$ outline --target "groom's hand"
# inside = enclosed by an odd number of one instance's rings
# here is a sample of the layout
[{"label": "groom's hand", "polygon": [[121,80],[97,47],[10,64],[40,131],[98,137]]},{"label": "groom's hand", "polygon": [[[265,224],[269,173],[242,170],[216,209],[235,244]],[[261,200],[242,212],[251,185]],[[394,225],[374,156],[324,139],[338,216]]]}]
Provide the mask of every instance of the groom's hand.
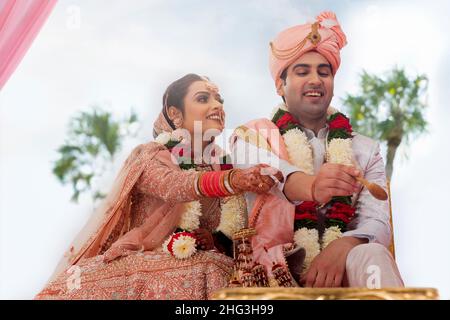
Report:
[{"label": "groom's hand", "polygon": [[327,203],[335,196],[348,196],[359,191],[360,185],[355,178],[360,175],[360,171],[356,167],[336,164],[324,163],[316,176],[306,174],[300,171],[295,172],[289,175],[283,190],[287,198],[291,201],[313,201],[314,199],[320,203]]},{"label": "groom's hand", "polygon": [[360,176],[360,171],[353,166],[325,163],[321,168],[316,177],[314,184],[311,189],[311,193],[314,192],[314,199],[321,203],[326,203],[336,196],[349,196],[358,191],[360,186],[355,177]]},{"label": "groom's hand", "polygon": [[346,269],[346,262],[347,256],[351,249],[360,244],[366,243],[367,239],[362,239],[351,237],[343,237],[332,242],[318,255],[315,258],[312,262],[310,268],[302,278],[300,284],[306,287],[341,287],[344,277]]}]

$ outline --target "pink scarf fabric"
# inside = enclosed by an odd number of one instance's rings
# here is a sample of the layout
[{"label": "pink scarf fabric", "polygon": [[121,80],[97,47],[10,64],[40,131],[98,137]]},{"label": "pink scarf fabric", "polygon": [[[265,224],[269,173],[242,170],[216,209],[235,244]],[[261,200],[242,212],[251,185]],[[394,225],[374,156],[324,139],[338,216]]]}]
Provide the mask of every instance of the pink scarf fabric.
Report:
[{"label": "pink scarf fabric", "polygon": [[[286,264],[283,250],[285,246],[293,243],[294,229],[295,206],[287,201],[271,194],[257,195],[253,208],[249,215],[249,221],[253,221],[258,213],[259,213],[255,226],[257,233],[252,239],[253,255],[254,260],[265,266],[270,276],[273,263]],[[259,119],[247,123],[244,127],[258,133],[262,139],[266,141],[270,147],[271,151],[281,159],[289,161],[288,153],[282,137],[276,125],[268,119]],[[230,140],[232,145],[236,141],[237,137],[233,135]]]},{"label": "pink scarf fabric", "polygon": [[0,0],[0,90],[1,90],[24,56],[54,7],[57,0]]},{"label": "pink scarf fabric", "polygon": [[[161,202],[161,206],[149,215],[144,224],[131,230],[129,228],[131,216],[131,200],[132,190],[145,168],[146,164],[156,158],[174,170],[180,170],[179,166],[173,163],[170,153],[164,152],[166,148],[159,144],[152,142],[136,147],[126,160],[117,177],[107,197],[93,214],[85,226],[72,243],[56,268],[50,280],[54,280],[59,274],[82,259],[92,257],[100,254],[102,250],[108,249],[105,245],[113,232],[121,220],[125,221],[120,232],[120,239],[115,242],[114,246],[121,245],[133,250],[139,250],[144,244],[145,250],[152,250],[160,245],[167,236],[174,231],[182,214],[183,204],[173,204]],[[161,113],[154,124],[154,129],[158,134],[163,131],[172,132],[173,130]],[[213,166],[214,170],[220,170],[220,166]]]}]

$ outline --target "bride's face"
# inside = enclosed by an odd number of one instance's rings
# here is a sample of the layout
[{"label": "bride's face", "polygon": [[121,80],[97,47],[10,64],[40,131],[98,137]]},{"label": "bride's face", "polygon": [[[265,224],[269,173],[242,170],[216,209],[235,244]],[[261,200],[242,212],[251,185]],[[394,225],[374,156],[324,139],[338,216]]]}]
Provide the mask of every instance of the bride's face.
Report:
[{"label": "bride's face", "polygon": [[187,129],[191,134],[194,133],[194,127],[198,128],[201,121],[202,134],[209,130],[208,134],[216,136],[224,130],[225,122],[225,113],[223,109],[223,100],[218,91],[217,87],[206,81],[196,81],[191,84],[185,97],[184,98],[184,107],[183,128]]}]

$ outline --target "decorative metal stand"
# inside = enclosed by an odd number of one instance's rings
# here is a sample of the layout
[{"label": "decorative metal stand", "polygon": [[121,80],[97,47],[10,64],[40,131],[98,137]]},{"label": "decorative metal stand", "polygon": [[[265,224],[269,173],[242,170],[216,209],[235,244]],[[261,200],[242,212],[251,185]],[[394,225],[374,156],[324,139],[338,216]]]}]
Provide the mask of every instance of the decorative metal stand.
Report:
[{"label": "decorative metal stand", "polygon": [[251,238],[256,234],[256,230],[252,228],[246,228],[235,233],[233,237],[233,252],[235,263],[235,268],[234,273],[229,285],[231,287],[268,287],[269,285],[267,274],[265,267],[258,263],[254,263],[253,258],[253,251],[251,243]]}]

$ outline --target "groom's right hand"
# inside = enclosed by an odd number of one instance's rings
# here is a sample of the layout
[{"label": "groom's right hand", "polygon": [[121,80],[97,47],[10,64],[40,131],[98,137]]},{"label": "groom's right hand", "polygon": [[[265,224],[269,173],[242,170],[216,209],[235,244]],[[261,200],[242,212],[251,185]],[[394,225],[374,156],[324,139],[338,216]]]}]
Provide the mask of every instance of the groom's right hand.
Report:
[{"label": "groom's right hand", "polygon": [[306,174],[300,171],[295,172],[289,175],[287,179],[283,191],[289,201],[316,201],[320,203],[327,203],[335,196],[348,196],[359,191],[360,186],[355,177],[359,176],[360,172],[356,167],[336,164],[324,163],[316,176]]},{"label": "groom's right hand", "polygon": [[311,197],[320,203],[326,203],[336,196],[349,196],[356,192],[360,189],[360,185],[355,178],[360,175],[360,171],[354,166],[326,163],[321,168],[315,178],[311,187]]}]

